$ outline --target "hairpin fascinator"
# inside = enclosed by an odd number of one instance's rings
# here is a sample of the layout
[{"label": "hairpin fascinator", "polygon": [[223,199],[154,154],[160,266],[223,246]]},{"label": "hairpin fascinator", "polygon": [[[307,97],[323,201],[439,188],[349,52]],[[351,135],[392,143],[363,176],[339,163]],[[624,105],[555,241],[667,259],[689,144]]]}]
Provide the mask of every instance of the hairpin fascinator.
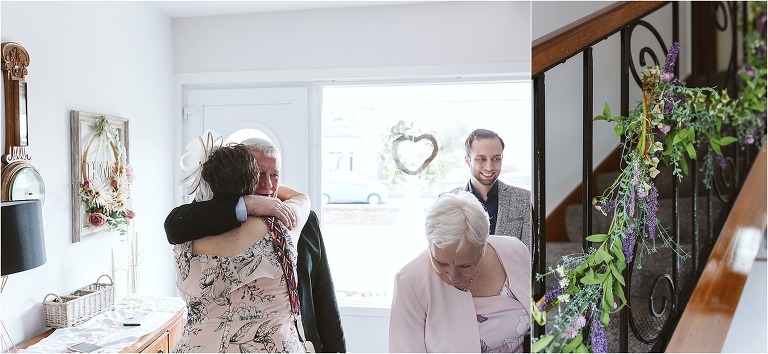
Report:
[{"label": "hairpin fascinator", "polygon": [[179,184],[183,186],[188,195],[194,195],[195,201],[204,201],[209,200],[214,196],[208,183],[203,180],[201,176],[203,165],[208,159],[212,152],[219,148],[223,145],[223,137],[207,129],[205,133],[189,143],[186,147],[186,153],[182,155],[180,163],[182,171],[182,177]]}]

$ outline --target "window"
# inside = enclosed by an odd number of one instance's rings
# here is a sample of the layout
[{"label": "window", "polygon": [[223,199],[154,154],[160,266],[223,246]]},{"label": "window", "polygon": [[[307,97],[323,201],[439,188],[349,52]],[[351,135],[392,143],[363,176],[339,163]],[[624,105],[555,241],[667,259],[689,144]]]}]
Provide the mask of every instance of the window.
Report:
[{"label": "window", "polygon": [[[390,306],[395,272],[426,248],[424,233],[424,215],[440,193],[466,184],[470,175],[465,161],[464,140],[473,129],[484,128],[497,132],[505,142],[501,179],[519,187],[530,189],[531,154],[530,81],[518,82],[499,82],[350,86],[326,86],[322,88],[322,180],[321,189],[323,197],[322,228],[338,298],[341,304],[363,304],[369,306]],[[391,129],[399,124],[409,128],[408,135],[433,134],[441,150],[430,164],[432,180],[410,175],[392,173],[394,166],[389,152],[385,150],[385,139],[392,139]],[[397,153],[402,165],[415,171],[432,153],[432,144],[425,140],[399,143]]]}]

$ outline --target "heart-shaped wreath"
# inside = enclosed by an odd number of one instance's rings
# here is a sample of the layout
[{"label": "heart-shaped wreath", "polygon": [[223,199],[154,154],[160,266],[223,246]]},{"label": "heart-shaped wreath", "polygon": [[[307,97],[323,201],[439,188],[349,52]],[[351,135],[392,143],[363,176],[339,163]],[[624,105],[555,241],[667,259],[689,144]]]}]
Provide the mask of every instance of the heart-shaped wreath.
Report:
[{"label": "heart-shaped wreath", "polygon": [[[437,155],[439,148],[436,138],[431,134],[422,134],[417,137],[406,134],[402,134],[392,142],[392,147],[391,156],[399,170],[409,175],[417,175],[426,169],[435,158]],[[411,170],[402,162],[398,152],[398,147],[403,142],[408,142],[417,143],[425,139],[432,144],[432,151],[431,153],[416,170]]]},{"label": "heart-shaped wreath", "polygon": [[[388,129],[388,133],[382,137],[383,149],[379,155],[384,163],[383,168],[388,175],[392,184],[405,183],[407,176],[415,176],[422,180],[427,182],[428,186],[432,186],[441,178],[448,163],[448,157],[440,152],[445,152],[445,147],[440,145],[433,132],[413,132],[413,122],[408,124],[401,120]],[[410,153],[402,147],[409,147],[421,142],[431,144],[428,155],[420,152]]]}]

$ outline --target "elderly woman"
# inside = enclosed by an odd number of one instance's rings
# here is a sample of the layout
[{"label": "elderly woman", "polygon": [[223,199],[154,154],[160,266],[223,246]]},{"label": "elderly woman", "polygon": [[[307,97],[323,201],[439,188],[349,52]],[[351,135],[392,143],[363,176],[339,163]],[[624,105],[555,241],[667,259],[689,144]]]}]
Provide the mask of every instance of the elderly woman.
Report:
[{"label": "elderly woman", "polygon": [[489,216],[475,196],[468,192],[459,191],[441,195],[427,213],[425,222],[427,249],[400,270],[396,276],[389,328],[389,348],[391,352],[522,352],[524,335],[530,331],[530,257],[527,247],[517,238],[506,236],[489,236]]},{"label": "elderly woman", "polygon": [[[282,186],[279,193],[287,206],[293,209],[297,218],[297,228],[290,232],[275,218],[250,217],[238,227],[223,234],[209,236],[174,246],[177,269],[177,286],[182,297],[187,302],[188,316],[181,337],[172,352],[304,352],[303,333],[298,311],[298,297],[296,291],[295,264],[296,260],[295,243],[308,216],[310,202],[307,196]],[[241,144],[214,149],[202,167],[201,176],[215,196],[236,196],[253,194],[258,181],[259,171],[255,158],[248,147]]]}]

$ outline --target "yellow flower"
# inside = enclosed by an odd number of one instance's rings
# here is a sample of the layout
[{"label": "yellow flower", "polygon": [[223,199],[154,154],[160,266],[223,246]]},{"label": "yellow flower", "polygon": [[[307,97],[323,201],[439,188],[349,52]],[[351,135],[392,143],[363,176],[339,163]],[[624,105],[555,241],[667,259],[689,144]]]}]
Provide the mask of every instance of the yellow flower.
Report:
[{"label": "yellow flower", "polygon": [[650,157],[646,157],[643,159],[643,163],[650,167],[652,167],[654,168],[658,166],[659,161],[660,161],[658,157],[654,157],[648,158]]},{"label": "yellow flower", "polygon": [[[656,141],[658,142],[655,142],[649,146],[649,150],[648,152],[652,154],[654,152],[663,150],[663,146],[661,142],[660,141]],[[658,161],[658,159],[654,157],[657,161]]]}]

